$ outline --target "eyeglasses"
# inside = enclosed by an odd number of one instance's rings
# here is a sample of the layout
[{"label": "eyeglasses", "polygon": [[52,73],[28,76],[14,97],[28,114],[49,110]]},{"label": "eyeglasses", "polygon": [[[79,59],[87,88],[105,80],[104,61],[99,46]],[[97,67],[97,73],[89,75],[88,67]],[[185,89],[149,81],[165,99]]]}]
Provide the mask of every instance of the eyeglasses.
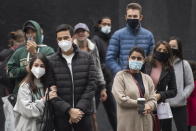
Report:
[{"label": "eyeglasses", "polygon": [[65,36],[61,37],[57,37],[58,42],[59,41],[64,40],[68,40],[70,38],[68,36]]},{"label": "eyeglasses", "polygon": [[136,60],[137,58],[138,61],[142,61],[143,59],[144,58],[139,56],[139,57],[134,56],[130,56],[130,57],[132,60]]}]

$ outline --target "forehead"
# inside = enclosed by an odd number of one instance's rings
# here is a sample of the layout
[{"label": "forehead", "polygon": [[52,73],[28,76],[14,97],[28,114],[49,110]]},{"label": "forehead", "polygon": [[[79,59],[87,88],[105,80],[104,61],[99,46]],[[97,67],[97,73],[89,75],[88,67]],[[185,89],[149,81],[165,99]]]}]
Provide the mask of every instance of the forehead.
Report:
[{"label": "forehead", "polygon": [[165,45],[161,44],[156,48],[159,49],[167,49]]},{"label": "forehead", "polygon": [[60,37],[67,36],[71,37],[70,33],[67,29],[67,31],[63,31],[57,32],[57,37]]},{"label": "forehead", "polygon": [[127,15],[140,15],[140,11],[137,9],[128,9],[127,11]]},{"label": "forehead", "polygon": [[40,59],[36,59],[33,64],[44,64]]},{"label": "forehead", "polygon": [[105,18],[101,20],[103,21],[100,23],[111,23],[111,19]]},{"label": "forehead", "polygon": [[170,40],[169,43],[171,45],[177,45],[177,41],[175,40]]},{"label": "forehead", "polygon": [[132,56],[142,56],[143,57],[141,53],[136,51],[133,51],[131,55]]},{"label": "forehead", "polygon": [[26,33],[35,33],[36,31],[35,30],[31,28],[27,28],[25,32]]}]

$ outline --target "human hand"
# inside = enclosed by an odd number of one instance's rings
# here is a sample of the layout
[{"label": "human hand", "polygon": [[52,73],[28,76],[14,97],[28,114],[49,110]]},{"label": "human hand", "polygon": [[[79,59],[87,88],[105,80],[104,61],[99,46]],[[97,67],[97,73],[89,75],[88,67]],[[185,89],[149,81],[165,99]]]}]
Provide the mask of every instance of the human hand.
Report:
[{"label": "human hand", "polygon": [[[46,99],[49,95],[49,100],[53,99],[53,98],[57,97],[57,91],[56,86],[52,86],[50,87],[51,91],[50,90],[48,94],[48,89],[46,89],[45,96]],[[47,97],[47,95],[48,95],[48,96]]]},{"label": "human hand", "polygon": [[25,68],[27,72],[30,72],[29,64],[27,64],[27,66]]},{"label": "human hand", "polygon": [[161,96],[161,95],[157,93],[155,96],[157,101],[160,100]]},{"label": "human hand", "polygon": [[31,54],[35,54],[36,53],[37,45],[34,41],[30,40],[28,40],[26,45],[27,51],[31,53]]},{"label": "human hand", "polygon": [[152,108],[147,104],[145,104],[145,106],[143,114],[146,115],[152,112]]},{"label": "human hand", "polygon": [[100,93],[100,101],[102,101],[102,102],[106,101],[108,96],[107,95],[106,89],[102,89]]},{"label": "human hand", "polygon": [[83,112],[79,109],[75,108],[71,108],[69,111],[70,117],[69,122],[70,124],[74,123],[78,123],[82,118],[84,114],[84,112]]},{"label": "human hand", "polygon": [[53,85],[54,86],[50,86],[50,90],[58,92],[57,91],[57,86]]}]

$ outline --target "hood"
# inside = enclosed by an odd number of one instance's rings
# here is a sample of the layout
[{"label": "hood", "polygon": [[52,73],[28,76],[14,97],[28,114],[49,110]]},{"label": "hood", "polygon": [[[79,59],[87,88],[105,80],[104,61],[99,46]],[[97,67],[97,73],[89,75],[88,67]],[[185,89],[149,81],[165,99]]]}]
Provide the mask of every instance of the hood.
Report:
[{"label": "hood", "polygon": [[35,27],[36,31],[36,42],[37,44],[41,44],[42,43],[41,34],[41,28],[39,24],[35,21],[31,20],[29,20],[25,22],[23,26],[23,31],[25,27],[30,23]]},{"label": "hood", "polygon": [[134,34],[136,35],[141,29],[141,23],[134,29],[132,29],[127,23],[126,26],[129,30],[130,31]]},{"label": "hood", "polygon": [[[90,49],[91,51],[95,49],[95,45],[91,40],[87,39],[89,51]],[[75,38],[73,42],[77,45],[78,45],[78,43],[76,39]]]},{"label": "hood", "polygon": [[176,64],[182,61],[183,60],[179,58],[175,58],[177,59],[174,59],[173,63]]}]

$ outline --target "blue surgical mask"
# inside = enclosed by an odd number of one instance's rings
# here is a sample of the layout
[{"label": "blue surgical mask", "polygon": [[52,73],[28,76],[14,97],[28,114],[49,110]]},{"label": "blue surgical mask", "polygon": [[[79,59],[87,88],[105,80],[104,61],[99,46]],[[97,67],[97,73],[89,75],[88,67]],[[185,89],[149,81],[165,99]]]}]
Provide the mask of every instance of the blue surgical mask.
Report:
[{"label": "blue surgical mask", "polygon": [[143,65],[143,61],[129,60],[129,69],[136,70],[141,70],[141,69]]}]

